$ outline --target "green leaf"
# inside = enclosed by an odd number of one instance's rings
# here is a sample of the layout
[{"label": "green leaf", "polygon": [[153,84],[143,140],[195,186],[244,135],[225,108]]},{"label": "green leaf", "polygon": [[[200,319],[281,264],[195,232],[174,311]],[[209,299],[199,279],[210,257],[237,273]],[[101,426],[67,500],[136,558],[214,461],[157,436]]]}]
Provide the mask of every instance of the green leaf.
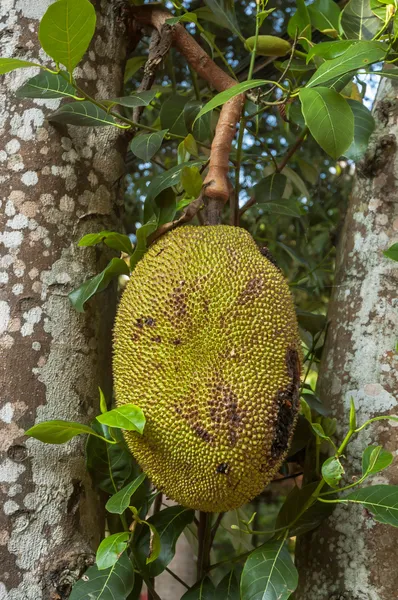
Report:
[{"label": "green leaf", "polygon": [[249,81],[245,81],[229,88],[215,95],[210,101],[206,103],[203,107],[198,113],[195,119],[195,122],[202,117],[207,113],[217,107],[222,105],[232,98],[249,90],[258,87],[271,83],[267,80],[251,80]]},{"label": "green leaf", "polygon": [[195,198],[199,196],[201,192],[203,183],[202,178],[200,172],[198,168],[194,166],[194,167],[185,166],[181,172],[181,183],[183,187],[187,194]]},{"label": "green leaf", "polygon": [[129,537],[129,532],[121,532],[109,536],[102,540],[97,550],[96,557],[96,565],[99,570],[103,570],[113,566],[118,560],[121,554],[125,551]]},{"label": "green leaf", "polygon": [[346,503],[358,503],[365,507],[372,514],[374,519],[378,522],[398,527],[398,486],[392,485],[376,485],[357,490],[339,501]]},{"label": "green leaf", "polygon": [[196,141],[192,134],[189,133],[186,137],[182,142],[187,153],[188,151],[189,155],[192,155],[197,156],[198,154],[198,149]]},{"label": "green leaf", "polygon": [[145,426],[145,419],[143,411],[136,405],[129,403],[118,407],[103,414],[96,417],[99,422],[108,426],[121,429],[128,431],[135,431],[142,434]]},{"label": "green leaf", "polygon": [[312,430],[309,423],[303,416],[299,414],[296,426],[293,434],[293,438],[288,452],[288,457],[294,456],[301,450],[307,446],[309,442],[312,438]]},{"label": "green leaf", "polygon": [[210,578],[206,577],[204,579],[197,583],[186,592],[181,598],[181,600],[222,600],[227,600],[228,597],[223,596],[215,594],[215,589],[213,584]]},{"label": "green leaf", "polygon": [[136,552],[136,557],[139,567],[150,577],[155,577],[164,571],[164,570],[174,557],[176,542],[186,526],[192,522],[194,517],[194,511],[181,506],[172,506],[161,511],[152,516],[148,519],[148,523],[154,526],[159,534],[161,547],[158,558],[153,562],[147,565],[146,560],[149,554],[150,540],[150,534],[147,528],[143,529],[137,539],[135,548]]},{"label": "green leaf", "polygon": [[102,272],[95,276],[87,280],[69,294],[69,299],[74,308],[79,312],[84,312],[84,304],[94,295],[104,290],[114,278],[120,275],[130,275],[130,270],[125,261],[119,258],[113,258]]},{"label": "green leaf", "polygon": [[188,12],[181,15],[167,19],[166,19],[165,23],[169,25],[174,25],[181,22],[192,22],[196,24],[198,18],[196,13],[192,12]]},{"label": "green leaf", "polygon": [[302,397],[307,403],[311,409],[315,411],[320,415],[324,416],[328,416],[329,413],[330,415],[330,410],[326,407],[324,405],[321,401],[315,394],[311,393],[304,393],[303,392]]},{"label": "green leaf", "polygon": [[302,59],[295,59],[291,60],[289,59],[282,62],[278,61],[274,62],[275,67],[279,69],[282,73],[287,67],[289,72],[296,76],[298,74],[307,73],[316,69],[315,64],[307,64],[302,61]]},{"label": "green leaf", "polygon": [[369,0],[350,0],[343,10],[341,18],[341,25],[346,37],[349,39],[370,40],[374,37],[381,27],[381,22],[372,11]]},{"label": "green leaf", "polygon": [[319,31],[331,34],[334,30],[335,34],[331,37],[337,36],[340,30],[340,10],[337,4],[332,0],[315,0],[315,2],[308,7],[308,9],[313,27]]},{"label": "green leaf", "polygon": [[108,569],[101,570],[95,565],[86,570],[83,576],[73,587],[69,600],[122,600],[127,598],[134,586],[135,577],[134,574],[134,567],[131,560],[126,552],[123,552],[117,562]]},{"label": "green leaf", "polygon": [[40,67],[41,65],[29,61],[12,58],[0,58],[0,75],[4,74],[19,68]]},{"label": "green leaf", "polygon": [[116,120],[104,110],[98,107],[89,101],[84,101],[80,102],[75,102],[62,105],[57,111],[48,116],[48,120],[51,122],[58,122],[64,124],[69,124],[73,125],[95,127],[104,126],[117,125]]},{"label": "green leaf", "polygon": [[290,181],[298,192],[299,192],[301,197],[310,198],[310,194],[308,189],[303,180],[294,170],[287,166],[285,166],[281,173],[286,176]]},{"label": "green leaf", "polygon": [[361,102],[349,99],[347,101],[354,115],[354,139],[348,150],[344,151],[344,156],[352,160],[357,161],[361,159],[367,150],[369,139],[375,128],[375,121],[370,111]]},{"label": "green leaf", "polygon": [[202,117],[196,118],[201,109],[204,105],[203,103],[197,100],[192,100],[187,102],[184,108],[184,119],[187,130],[191,132],[196,140],[203,142],[211,138],[212,129],[211,125],[212,115],[211,111],[207,113]]},{"label": "green leaf", "polygon": [[155,527],[152,523],[146,522],[150,530],[150,553],[146,560],[147,565],[152,563],[157,560],[160,554],[161,548],[161,541],[159,533]]},{"label": "green leaf", "polygon": [[284,249],[295,262],[307,268],[309,268],[309,266],[306,260],[299,255],[293,248],[281,242],[277,242],[278,246],[279,246]]},{"label": "green leaf", "polygon": [[96,245],[103,242],[110,248],[123,252],[130,255],[134,251],[130,240],[128,236],[117,232],[104,230],[98,233],[88,234],[81,238],[78,244],[79,247],[87,247]]},{"label": "green leaf", "polygon": [[[297,0],[297,9],[295,13],[289,20],[287,28],[288,34],[293,40],[298,32],[299,37],[303,37],[308,40],[311,40],[312,35],[311,26],[311,21],[308,9],[304,1],[305,0]],[[308,43],[301,40],[300,39],[300,43],[306,48],[308,47]]]},{"label": "green leaf", "polygon": [[275,10],[276,10],[276,7],[266,10],[263,10],[257,13],[257,18],[259,23],[259,27],[261,27],[266,18]]},{"label": "green leaf", "polygon": [[[193,11],[197,15],[198,19],[206,21],[214,24],[220,27],[228,29],[229,25],[228,21],[225,17],[222,12],[221,12],[216,15],[211,10],[208,6],[204,6],[198,8]],[[206,33],[209,35],[209,32]]]},{"label": "green leaf", "polygon": [[192,197],[185,197],[183,198],[177,202],[176,211],[177,212],[181,210],[190,204],[194,201],[194,198]]},{"label": "green leaf", "polygon": [[358,42],[350,47],[342,54],[336,58],[324,62],[317,70],[307,83],[307,87],[314,87],[326,83],[350,72],[366,67],[370,64],[384,60],[388,49],[386,45],[380,42],[370,42],[365,41]]},{"label": "green leaf", "polygon": [[147,197],[144,206],[144,221],[150,221],[151,216],[155,215],[157,222],[157,227],[165,223],[172,221],[176,212],[176,196],[174,192],[171,188],[167,188],[163,190],[154,198]]},{"label": "green leaf", "polygon": [[354,118],[350,107],[344,98],[337,92],[324,87],[320,87],[315,89],[305,88],[300,90],[300,98],[302,105],[302,109],[306,123],[311,133],[320,146],[333,158],[337,159],[347,150],[353,141],[354,133]]},{"label": "green leaf", "polygon": [[295,486],[288,495],[280,510],[274,528],[289,527],[289,535],[294,536],[302,535],[316,528],[325,519],[332,513],[335,507],[331,504],[316,502],[313,497],[312,503],[307,509],[292,526],[290,526],[295,520],[311,497],[318,485],[317,481],[300,488]]},{"label": "green leaf", "polygon": [[299,167],[303,177],[306,181],[312,185],[316,185],[320,174],[319,170],[313,165],[299,157],[295,159]]},{"label": "green leaf", "polygon": [[312,420],[311,409],[306,400],[302,398],[300,402],[301,411],[302,413],[309,423],[312,423]]},{"label": "green leaf", "polygon": [[130,144],[130,149],[134,155],[143,160],[147,162],[157,153],[161,146],[164,138],[168,132],[167,128],[162,130],[145,134],[141,134],[134,137]]},{"label": "green leaf", "polygon": [[295,201],[283,200],[278,200],[280,201],[269,202],[262,204],[258,204],[257,206],[268,213],[281,215],[285,216],[298,218],[301,217],[300,211],[297,207],[297,203]]},{"label": "green leaf", "polygon": [[337,420],[336,418],[326,417],[322,417],[321,422],[322,427],[324,432],[326,436],[331,436],[335,434],[337,427]]},{"label": "green leaf", "polygon": [[126,66],[124,70],[124,83],[127,83],[141,68],[145,64],[147,60],[147,56],[133,56],[126,61]]},{"label": "green leaf", "polygon": [[129,506],[131,497],[145,479],[146,475],[143,473],[133,481],[124,487],[111,497],[106,503],[105,507],[108,512],[118,514],[122,514]]},{"label": "green leaf", "polygon": [[398,261],[398,243],[394,243],[389,249],[385,251],[383,251],[384,256],[391,259],[395,261]]},{"label": "green leaf", "polygon": [[349,425],[351,430],[354,431],[357,427],[356,409],[353,397],[351,395],[350,402],[350,410]]},{"label": "green leaf", "polygon": [[134,252],[130,259],[130,269],[133,270],[136,265],[145,253],[147,248],[147,240],[148,236],[152,234],[156,230],[158,226],[158,219],[156,215],[153,215],[147,222],[136,231],[136,237],[137,239]]},{"label": "green leaf", "polygon": [[261,180],[254,186],[253,193],[257,203],[262,204],[269,202],[280,201],[283,196],[287,182],[287,177],[279,173],[274,172]]},{"label": "green leaf", "polygon": [[158,91],[154,90],[149,90],[147,91],[140,91],[134,92],[128,96],[119,97],[107,99],[106,101],[98,101],[101,102],[105,102],[108,104],[117,104],[125,107],[132,108],[144,106],[148,106],[155,97]]},{"label": "green leaf", "polygon": [[323,42],[315,45],[308,51],[306,60],[307,64],[314,56],[318,56],[327,60],[335,59],[343,54],[353,45],[359,42],[356,40],[335,40],[337,41]]},{"label": "green leaf", "polygon": [[100,409],[101,413],[105,413],[108,410],[105,396],[101,388],[99,386],[100,402]]},{"label": "green leaf", "polygon": [[207,5],[215,15],[216,19],[227,25],[230,30],[234,33],[241,39],[242,39],[237,18],[235,12],[235,6],[234,0],[205,0]]},{"label": "green leaf", "polygon": [[95,434],[95,431],[89,426],[79,423],[70,421],[58,420],[50,420],[35,425],[26,431],[24,435],[33,437],[45,443],[56,444],[63,444],[79,434]]},{"label": "green leaf", "polygon": [[236,572],[235,570],[231,570],[221,581],[218,585],[216,589],[216,599],[231,600],[240,600],[240,594],[239,583]]},{"label": "green leaf", "polygon": [[391,68],[386,69],[382,69],[377,71],[366,71],[367,74],[371,73],[375,75],[377,75],[390,79],[394,80],[398,79],[398,68]]},{"label": "green leaf", "polygon": [[385,450],[380,446],[371,445],[366,448],[363,453],[362,458],[362,472],[363,476],[377,473],[385,469],[392,463],[393,459],[393,455],[389,452]]},{"label": "green leaf", "polygon": [[325,315],[313,313],[297,309],[296,312],[299,325],[314,336],[324,330],[326,326],[327,320]]},{"label": "green leaf", "polygon": [[190,161],[192,162],[183,163],[172,168],[160,174],[153,178],[150,185],[147,190],[146,202],[155,198],[164,190],[168,188],[176,185],[180,182],[180,178],[181,172],[185,166],[193,167],[194,166],[201,166],[203,161]]},{"label": "green leaf", "polygon": [[188,132],[185,124],[184,113],[185,104],[187,104],[188,98],[179,94],[173,94],[163,103],[160,112],[160,121],[162,129],[168,129],[171,133],[185,137]]},{"label": "green leaf", "polygon": [[315,434],[322,439],[328,440],[330,439],[328,435],[324,432],[323,427],[318,423],[312,423],[311,426]]},{"label": "green leaf", "polygon": [[127,60],[124,75],[124,83],[128,82],[141,67],[146,63],[147,57],[145,56],[135,56]]},{"label": "green leaf", "polygon": [[57,63],[63,64],[67,69],[71,73],[86,52],[95,31],[96,15],[94,7],[89,0],[59,0],[50,5],[40,21],[39,32],[39,38],[41,45],[47,54]]},{"label": "green leaf", "polygon": [[[101,490],[111,495],[114,494],[127,483],[138,476],[138,470],[126,445],[120,430],[114,430],[112,434],[118,442],[118,444],[110,444],[97,437],[90,435],[87,440],[86,447],[86,466],[96,487]],[[110,440],[113,439],[107,426],[101,424],[96,420],[91,424],[93,429],[98,434]]]},{"label": "green leaf", "polygon": [[322,475],[324,479],[329,486],[333,488],[337,488],[341,480],[344,470],[342,465],[338,458],[334,457],[329,457],[322,465]]},{"label": "green leaf", "polygon": [[285,540],[268,542],[253,551],[249,556],[244,566],[242,574],[240,587],[241,591],[241,600],[287,600],[295,590],[298,584],[298,573],[293,563],[284,541]]},{"label": "green leaf", "polygon": [[39,74],[30,79],[16,91],[16,96],[20,98],[60,98],[67,97],[76,98],[77,92],[75,89],[62,75],[45,71],[41,71]]}]

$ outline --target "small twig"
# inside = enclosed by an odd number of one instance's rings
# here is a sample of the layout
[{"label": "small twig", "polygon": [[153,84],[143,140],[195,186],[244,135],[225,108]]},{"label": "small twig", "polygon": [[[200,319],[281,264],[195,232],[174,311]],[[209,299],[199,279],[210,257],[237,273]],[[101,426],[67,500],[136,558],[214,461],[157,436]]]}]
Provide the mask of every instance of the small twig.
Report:
[{"label": "small twig", "polygon": [[217,532],[218,528],[225,513],[224,512],[220,512],[212,528],[211,527],[210,545],[210,549],[213,544],[215,536]]},{"label": "small twig", "polygon": [[[155,589],[155,577],[148,579],[147,584],[149,592],[149,600],[157,600]],[[156,496],[154,503],[153,514],[157,514],[161,510],[163,495],[161,492]],[[149,586],[149,584],[151,586],[151,590]]]},{"label": "small twig", "polygon": [[239,561],[244,559],[248,557],[253,551],[253,549],[250,550],[240,555],[231,557],[221,561],[217,563],[215,563],[209,566],[209,570],[211,570],[219,567],[229,563],[239,562]]},{"label": "small twig", "polygon": [[166,572],[167,572],[182,585],[189,589],[189,585],[185,582],[175,573],[167,567],[165,568]]},{"label": "small twig", "polygon": [[154,505],[153,514],[158,514],[156,513],[160,512],[163,500],[163,495],[160,491],[159,493],[155,498]]},{"label": "small twig", "polygon": [[262,93],[259,99],[261,103],[264,98],[272,93],[281,83],[285,77],[290,68],[295,52],[296,47],[298,39],[298,32],[296,31],[295,37],[293,41],[291,52],[286,66],[281,75],[275,84],[268,90],[263,94]]},{"label": "small twig", "polygon": [[150,600],[161,600],[161,598],[156,592],[150,579],[146,577],[141,573],[141,574],[146,585],[148,589],[150,596],[149,595]]},{"label": "small twig", "polygon": [[[308,133],[308,129],[306,126],[294,143],[289,149],[281,161],[281,162],[276,164],[275,169],[275,173],[280,173],[285,167],[289,161],[299,148],[300,148]],[[240,217],[252,206],[256,203],[256,199],[253,195],[244,205],[239,212]]]},{"label": "small twig", "polygon": [[299,136],[296,140],[294,144],[290,147],[288,151],[280,163],[277,165],[276,172],[279,173],[282,171],[292,157],[301,146],[308,132],[308,128],[304,126],[304,128]]},{"label": "small twig", "polygon": [[302,473],[304,472],[300,472],[292,474],[280,478],[274,479],[273,478],[272,483],[278,483],[287,480],[296,478],[304,474]]}]

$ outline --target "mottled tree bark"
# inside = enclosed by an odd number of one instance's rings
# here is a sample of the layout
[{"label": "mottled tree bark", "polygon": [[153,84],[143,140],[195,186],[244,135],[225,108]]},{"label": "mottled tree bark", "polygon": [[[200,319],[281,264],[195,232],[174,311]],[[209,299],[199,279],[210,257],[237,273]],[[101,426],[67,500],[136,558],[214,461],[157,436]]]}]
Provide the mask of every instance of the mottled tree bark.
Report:
[{"label": "mottled tree bark", "polygon": [[[397,263],[384,257],[382,252],[398,240],[398,124],[397,84],[385,79],[381,83],[375,103],[376,128],[366,158],[358,165],[355,186],[351,197],[337,254],[336,278],[328,316],[330,323],[319,376],[319,392],[323,402],[330,407],[338,422],[338,434],[341,440],[348,427],[350,396],[358,408],[358,424],[377,415],[398,414],[398,356],[395,350],[398,337],[398,317],[397,304],[398,274]],[[300,572],[300,586],[294,597],[298,600],[393,600],[398,594],[397,550],[398,546],[398,529],[377,523],[359,506],[339,505],[329,519],[317,530],[301,539],[298,545],[297,560]],[[398,430],[394,423],[382,421],[360,433],[347,448],[346,479],[351,484],[351,476],[360,474],[362,450],[370,444],[381,444],[396,456],[398,445]],[[370,484],[382,483],[398,484],[398,464],[396,458],[391,467],[371,479]]]},{"label": "mottled tree bark", "polygon": [[[38,70],[20,69],[0,78],[0,178],[1,234],[0,308],[1,390],[0,419],[2,430],[0,441],[0,598],[12,600],[51,600],[68,598],[71,584],[91,561],[103,528],[101,508],[84,466],[84,440],[80,437],[63,446],[47,445],[23,437],[24,430],[40,421],[57,418],[87,422],[98,412],[98,384],[111,392],[110,341],[116,290],[97,295],[83,316],[72,310],[67,294],[83,281],[101,270],[108,259],[103,250],[76,248],[77,241],[85,233],[120,227],[121,199],[117,183],[123,171],[124,142],[119,130],[112,128],[53,128],[45,117],[61,103],[57,100],[22,100],[15,98],[14,91]],[[76,71],[81,86],[98,98],[121,95],[125,50],[125,33],[116,11],[116,0],[93,1],[97,11],[97,29],[88,53]],[[39,21],[51,0],[10,0],[0,3],[2,56],[42,60],[51,64],[39,46],[37,35]]]}]

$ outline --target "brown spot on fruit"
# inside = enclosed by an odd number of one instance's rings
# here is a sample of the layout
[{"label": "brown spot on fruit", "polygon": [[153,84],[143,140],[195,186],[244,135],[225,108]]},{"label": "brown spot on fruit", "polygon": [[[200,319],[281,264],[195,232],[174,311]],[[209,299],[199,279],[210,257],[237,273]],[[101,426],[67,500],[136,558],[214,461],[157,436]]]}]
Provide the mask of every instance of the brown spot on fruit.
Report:
[{"label": "brown spot on fruit", "polygon": [[275,425],[274,439],[271,448],[271,456],[276,460],[285,452],[288,447],[299,406],[300,367],[298,352],[294,349],[288,349],[286,356],[286,367],[291,382],[283,389],[278,391],[276,398],[276,402],[278,407],[277,419]]}]

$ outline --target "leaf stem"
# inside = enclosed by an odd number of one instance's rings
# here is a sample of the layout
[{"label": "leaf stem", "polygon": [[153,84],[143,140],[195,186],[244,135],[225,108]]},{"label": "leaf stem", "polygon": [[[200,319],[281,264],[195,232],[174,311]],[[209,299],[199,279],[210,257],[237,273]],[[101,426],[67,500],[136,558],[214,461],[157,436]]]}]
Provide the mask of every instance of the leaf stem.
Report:
[{"label": "leaf stem", "polygon": [[[235,172],[235,195],[232,209],[231,221],[233,225],[238,226],[239,224],[239,205],[240,183],[240,176],[243,142],[246,123],[245,117],[242,116],[240,120],[238,140],[237,141],[237,154]],[[257,46],[259,31],[259,22],[258,15],[260,8],[260,2],[257,3],[255,36],[253,48],[251,53],[249,69],[247,78],[247,82],[251,80],[253,75],[255,61]],[[244,115],[244,108],[243,110],[243,115]]]},{"label": "leaf stem", "polygon": [[164,569],[177,581],[186,588],[189,589],[189,585],[185,582],[175,573],[167,567]]},{"label": "leaf stem", "polygon": [[367,421],[361,426],[359,428],[355,429],[355,433],[357,433],[369,425],[373,422],[381,420],[389,420],[398,421],[398,417],[391,415],[383,415],[385,416],[381,416],[375,417]]},{"label": "leaf stem", "polygon": [[305,139],[308,133],[308,127],[304,127],[302,131],[294,143],[289,149],[282,160],[277,167],[276,172],[280,173],[285,167],[289,161],[301,146]]}]

